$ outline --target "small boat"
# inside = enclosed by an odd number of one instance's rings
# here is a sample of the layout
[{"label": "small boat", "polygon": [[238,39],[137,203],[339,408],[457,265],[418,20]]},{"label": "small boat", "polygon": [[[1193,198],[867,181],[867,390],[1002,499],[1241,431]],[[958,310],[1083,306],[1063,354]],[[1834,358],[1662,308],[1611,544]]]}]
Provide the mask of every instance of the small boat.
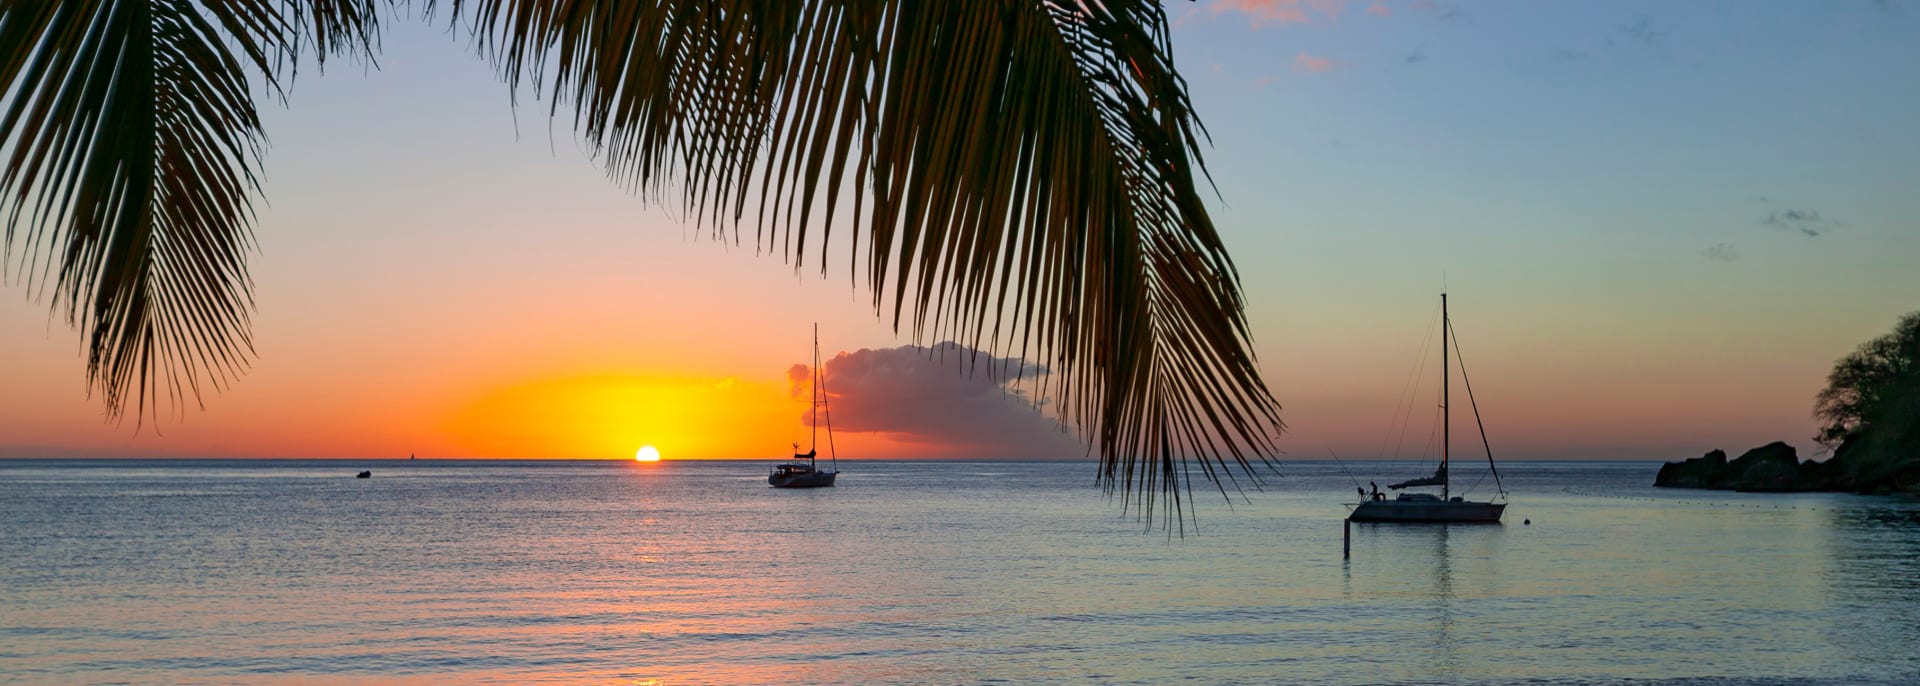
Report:
[{"label": "small boat", "polygon": [[832,453],[832,435],[829,410],[827,419],[830,456],[836,467],[825,470],[818,468],[816,461],[821,410],[827,403],[824,385],[824,374],[820,365],[817,327],[816,323],[815,328],[812,373],[812,437],[809,451],[803,454],[798,451],[798,442],[793,443],[794,452],[791,460],[773,467],[767,481],[774,488],[813,488],[834,486],[837,475],[837,455]]},{"label": "small boat", "polygon": [[371,471],[369,470],[367,471],[362,471],[356,474],[356,478],[366,479],[371,477]]},{"label": "small boat", "polygon": [[[1441,295],[1442,398],[1441,403],[1441,444],[1439,465],[1432,475],[1390,484],[1389,490],[1439,486],[1439,495],[1428,493],[1401,493],[1389,500],[1375,488],[1371,494],[1362,491],[1362,500],[1352,507],[1348,520],[1365,522],[1498,523],[1506,506],[1506,495],[1493,460],[1482,422],[1472,398],[1470,381],[1466,381],[1470,400],[1497,491],[1496,497],[1488,501],[1474,501],[1451,495],[1448,472],[1450,362],[1448,353],[1449,341],[1457,351],[1458,345],[1447,312],[1446,293]],[[1467,378],[1462,365],[1463,381]]]}]

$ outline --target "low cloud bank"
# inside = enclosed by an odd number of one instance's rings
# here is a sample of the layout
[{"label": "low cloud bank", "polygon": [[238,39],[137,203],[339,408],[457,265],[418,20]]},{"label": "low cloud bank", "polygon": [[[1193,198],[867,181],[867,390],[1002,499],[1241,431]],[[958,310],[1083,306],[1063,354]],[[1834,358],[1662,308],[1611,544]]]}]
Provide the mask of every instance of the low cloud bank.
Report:
[{"label": "low cloud bank", "polygon": [[[1087,452],[1075,436],[1012,384],[1048,373],[1047,368],[987,354],[950,342],[930,347],[912,346],[842,352],[825,362],[826,380],[824,386],[829,395],[832,425],[836,432],[880,434],[891,440],[928,446],[944,456],[982,458],[1078,458]],[[788,371],[792,394],[800,399],[810,396],[810,368],[796,363]]]}]

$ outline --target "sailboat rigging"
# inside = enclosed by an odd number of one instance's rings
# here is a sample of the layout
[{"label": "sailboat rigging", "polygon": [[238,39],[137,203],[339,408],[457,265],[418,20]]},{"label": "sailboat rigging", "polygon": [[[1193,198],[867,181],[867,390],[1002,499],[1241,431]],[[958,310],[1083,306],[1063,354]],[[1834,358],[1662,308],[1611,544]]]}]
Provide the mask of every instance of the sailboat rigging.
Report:
[{"label": "sailboat rigging", "polygon": [[1460,349],[1447,311],[1447,295],[1441,293],[1442,398],[1441,403],[1441,453],[1439,465],[1433,475],[1410,479],[1388,485],[1391,490],[1438,486],[1441,494],[1403,492],[1390,501],[1377,491],[1370,495],[1362,492],[1362,500],[1352,507],[1349,519],[1355,521],[1398,522],[1465,522],[1498,523],[1506,506],[1506,493],[1495,466],[1481,417],[1462,363],[1462,374],[1498,493],[1491,501],[1471,501],[1451,495],[1448,470],[1450,439],[1450,369],[1452,365],[1448,350],[1450,342],[1454,353]]},{"label": "sailboat rigging", "polygon": [[809,488],[834,486],[837,475],[837,455],[833,449],[831,423],[829,410],[827,423],[830,454],[834,467],[826,470],[818,469],[816,461],[821,409],[827,405],[824,374],[821,368],[818,341],[818,327],[815,323],[813,355],[811,368],[812,378],[811,433],[809,451],[803,454],[798,451],[799,444],[794,442],[792,460],[773,467],[769,474],[768,483],[775,488]]}]

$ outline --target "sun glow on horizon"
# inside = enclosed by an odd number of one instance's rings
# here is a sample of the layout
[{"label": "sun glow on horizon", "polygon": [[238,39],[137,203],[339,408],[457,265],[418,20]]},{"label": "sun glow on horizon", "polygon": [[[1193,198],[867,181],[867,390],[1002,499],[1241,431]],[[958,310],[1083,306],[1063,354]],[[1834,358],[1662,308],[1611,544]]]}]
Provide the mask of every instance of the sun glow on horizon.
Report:
[{"label": "sun glow on horizon", "polygon": [[644,445],[637,451],[635,459],[640,462],[657,462],[661,460],[660,452],[652,445]]},{"label": "sun glow on horizon", "polygon": [[788,435],[803,428],[804,399],[793,399],[784,381],[729,380],[726,376],[608,373],[530,379],[479,390],[468,403],[451,409],[442,426],[455,448],[474,455],[509,457],[523,455],[601,457],[639,461],[639,446],[652,446],[657,451],[672,449],[674,459],[741,459],[765,455],[767,445],[784,446]]}]

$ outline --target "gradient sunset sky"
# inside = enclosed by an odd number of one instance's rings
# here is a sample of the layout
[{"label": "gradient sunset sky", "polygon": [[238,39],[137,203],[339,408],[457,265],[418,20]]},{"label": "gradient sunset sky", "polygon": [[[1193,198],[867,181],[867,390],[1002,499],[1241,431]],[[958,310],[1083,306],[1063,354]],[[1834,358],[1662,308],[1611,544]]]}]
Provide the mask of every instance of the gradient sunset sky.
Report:
[{"label": "gradient sunset sky", "polygon": [[[1170,2],[1177,61],[1214,143],[1204,154],[1222,196],[1211,208],[1242,273],[1259,359],[1291,430],[1280,443],[1295,458],[1380,458],[1443,283],[1495,451],[1507,459],[1673,459],[1785,440],[1812,454],[1810,406],[1833,361],[1920,305],[1920,2],[1897,0],[1662,2],[1228,1]],[[829,278],[719,240],[608,182],[562,121],[524,97],[517,112],[491,70],[439,27],[400,17],[388,22],[377,67],[340,63],[302,72],[287,106],[267,105],[268,156],[254,262],[256,362],[233,387],[160,422],[107,424],[84,386],[83,342],[12,272],[0,302],[0,456],[627,457],[649,443],[670,458],[776,458],[804,434],[803,365],[817,321],[828,366],[841,457],[1080,457],[1085,449],[1051,421],[989,381],[942,366],[873,314],[864,285],[849,282],[845,249],[831,255]]]}]

